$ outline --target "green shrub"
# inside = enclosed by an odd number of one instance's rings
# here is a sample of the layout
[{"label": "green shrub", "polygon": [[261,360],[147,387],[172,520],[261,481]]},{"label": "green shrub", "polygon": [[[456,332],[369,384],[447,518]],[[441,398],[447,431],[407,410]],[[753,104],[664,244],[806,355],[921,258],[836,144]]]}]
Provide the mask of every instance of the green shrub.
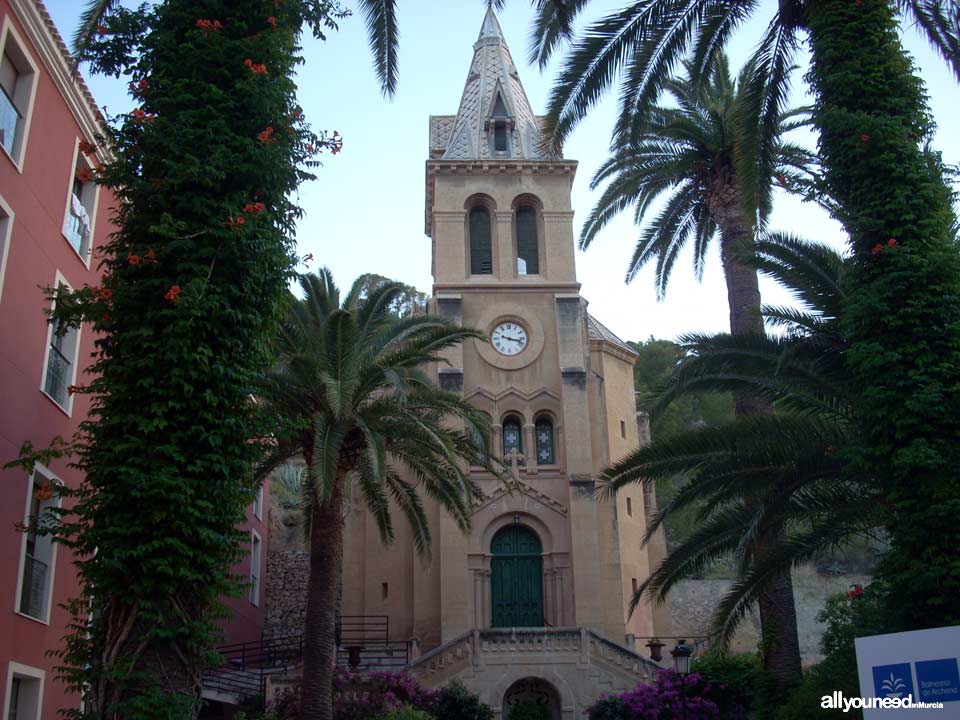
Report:
[{"label": "green shrub", "polygon": [[427,712],[407,705],[395,709],[381,716],[378,720],[434,720],[434,716]]},{"label": "green shrub", "polygon": [[514,705],[510,708],[508,720],[551,720],[550,713],[547,707],[543,705],[530,702],[521,702]]},{"label": "green shrub", "polygon": [[757,656],[748,654],[732,655],[710,654],[694,660],[692,670],[702,676],[705,681],[713,684],[715,688],[711,698],[718,704],[721,717],[727,720],[739,720],[753,715],[760,718],[768,716],[766,709],[772,701],[773,683],[768,673],[764,671]]},{"label": "green shrub", "polygon": [[460,682],[455,680],[437,692],[436,704],[438,720],[492,720],[494,713],[491,707],[481,702],[478,696],[470,691]]}]

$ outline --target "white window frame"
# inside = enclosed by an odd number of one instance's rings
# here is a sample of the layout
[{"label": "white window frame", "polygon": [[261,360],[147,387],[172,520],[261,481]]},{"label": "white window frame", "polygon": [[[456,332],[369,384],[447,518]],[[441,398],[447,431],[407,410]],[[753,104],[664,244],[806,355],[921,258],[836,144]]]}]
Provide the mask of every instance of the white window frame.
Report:
[{"label": "white window frame", "polygon": [[[47,322],[48,327],[44,347],[44,357],[40,382],[40,391],[46,397],[58,408],[68,416],[72,417],[73,396],[67,393],[67,406],[65,407],[46,391],[46,379],[50,353],[50,349],[54,327],[53,323]],[[82,337],[82,324],[76,328],[75,346],[73,352],[71,376],[67,386],[76,385],[77,369],[80,353],[79,351]],[[58,270],[55,277],[54,288],[64,287],[72,291],[72,287]],[[55,298],[51,303],[50,309],[54,310],[56,303]]]},{"label": "white window frame", "polygon": [[[47,596],[44,603],[45,609],[44,617],[40,618],[21,612],[20,608],[22,599],[24,568],[26,560],[27,535],[25,531],[22,535],[19,559],[14,610],[17,615],[45,625],[49,625],[53,601],[53,594],[57,556],[57,543],[51,541],[51,549],[50,566],[47,590]],[[32,497],[37,476],[41,476],[48,482],[52,484],[61,484],[60,479],[51,471],[41,464],[36,463],[33,475],[27,475],[27,492],[25,502],[23,518],[24,523],[29,522]],[[61,507],[62,497],[55,495],[54,507]]]},{"label": "white window frame", "polygon": [[80,152],[80,146],[81,138],[77,137],[75,141],[74,149],[67,186],[67,192],[61,229],[62,236],[87,269],[89,269],[92,255],[96,220],[99,202],[100,186],[92,179],[84,183],[84,194],[92,191],[92,201],[88,203],[81,201],[88,213],[90,222],[89,236],[86,246],[79,249],[74,247],[68,236],[67,229],[71,214],[73,187],[78,164],[82,164],[92,175],[95,167],[87,156]]},{"label": "white window frame", "polygon": [[263,484],[261,484],[258,489],[257,493],[254,500],[252,509],[254,517],[258,520],[263,521],[263,511],[264,489]]},{"label": "white window frame", "polygon": [[34,717],[27,720],[39,720],[42,716],[42,708],[44,693],[45,674],[44,670],[18,663],[10,660],[8,666],[6,686],[3,701],[3,720],[16,720],[9,716],[10,703],[14,677],[39,681],[36,712]]},{"label": "white window frame", "polygon": [[[260,603],[260,596],[262,585],[262,572],[263,564],[261,561],[261,557],[263,550],[262,539],[259,533],[255,530],[251,530],[251,553],[250,578],[251,584],[250,588],[249,599],[252,605],[259,607]],[[256,573],[253,572],[256,567]]]},{"label": "white window frame", "polygon": [[27,110],[23,118],[23,131],[16,143],[12,154],[0,145],[0,153],[8,158],[21,175],[23,171],[23,165],[36,97],[39,77],[39,67],[29,51],[26,42],[13,24],[11,15],[9,12],[4,18],[0,34],[0,59],[6,52],[8,43],[12,37],[19,52],[31,68],[30,79],[29,98],[26,103]]},{"label": "white window frame", "polygon": [[2,295],[6,266],[12,235],[12,231],[14,220],[14,213],[12,209],[1,194],[0,196],[0,214],[4,215],[0,221],[0,301],[2,301]]}]

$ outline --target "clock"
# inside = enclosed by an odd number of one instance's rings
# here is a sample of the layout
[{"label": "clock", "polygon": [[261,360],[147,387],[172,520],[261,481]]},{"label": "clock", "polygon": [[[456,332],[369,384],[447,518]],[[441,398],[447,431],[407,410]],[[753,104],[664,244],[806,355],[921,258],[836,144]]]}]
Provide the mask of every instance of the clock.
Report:
[{"label": "clock", "polygon": [[491,336],[491,340],[494,347],[499,353],[508,356],[513,356],[519,354],[526,346],[528,341],[527,332],[516,322],[508,321],[499,323],[494,329]]}]

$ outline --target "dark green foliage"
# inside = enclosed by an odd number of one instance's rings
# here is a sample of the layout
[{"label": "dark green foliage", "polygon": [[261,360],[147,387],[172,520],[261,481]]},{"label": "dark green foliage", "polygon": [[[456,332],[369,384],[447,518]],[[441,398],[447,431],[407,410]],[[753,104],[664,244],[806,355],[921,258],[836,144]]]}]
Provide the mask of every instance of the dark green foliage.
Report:
[{"label": "dark green foliage", "polygon": [[742,720],[748,717],[767,717],[767,707],[773,697],[773,681],[761,666],[759,659],[756,655],[732,655],[710,654],[693,660],[691,669],[716,688],[711,698],[718,704],[721,718],[725,720]]},{"label": "dark green foliage", "polygon": [[459,681],[454,681],[438,690],[436,698],[436,713],[438,720],[492,720],[494,716],[493,709],[480,701],[479,696],[471,692]]},{"label": "dark green foliage", "polygon": [[838,216],[848,231],[854,252],[844,313],[845,331],[850,341],[848,360],[858,394],[856,402],[863,427],[863,441],[850,453],[854,471],[876,477],[889,512],[888,530],[892,548],[879,570],[891,587],[888,630],[943,626],[960,623],[960,553],[960,469],[960,259],[956,237],[956,220],[938,156],[925,148],[932,128],[921,81],[900,44],[892,6],[883,0],[864,0],[860,3],[814,2],[806,10],[813,58],[808,78],[819,98],[813,116],[819,132],[827,190],[842,209]]},{"label": "dark green foliage", "polygon": [[806,720],[811,717],[811,708],[816,708],[817,717],[832,718],[862,718],[862,711],[855,710],[845,713],[841,710],[820,709],[821,697],[838,690],[846,697],[860,697],[854,638],[885,633],[884,606],[889,602],[880,585],[876,583],[860,591],[855,589],[846,595],[836,596],[828,600],[824,609],[817,617],[818,622],[825,623],[826,627],[821,643],[821,651],[826,658],[805,673],[803,680],[791,693],[784,704],[771,716],[778,720]]},{"label": "dark green foliage", "polygon": [[[729,393],[703,393],[688,395],[678,399],[651,417],[651,436],[656,439],[666,439],[680,432],[698,427],[714,427],[733,420],[733,399]],[[634,367],[634,383],[637,394],[637,409],[652,413],[655,402],[655,392],[666,380],[670,373],[681,362],[685,351],[678,343],[668,340],[659,340],[651,338],[645,342],[630,342],[631,347],[639,354]]]},{"label": "dark green foliage", "polygon": [[279,322],[294,266],[294,221],[301,211],[288,202],[321,147],[339,148],[338,141],[309,133],[296,102],[292,74],[299,60],[298,36],[305,22],[318,36],[337,8],[324,0],[287,1],[277,6],[268,0],[206,1],[171,0],[132,10],[117,6],[83,49],[94,70],[127,79],[139,107],[116,120],[98,155],[105,163],[96,180],[111,189],[118,202],[113,219],[118,228],[100,252],[103,286],[58,293],[57,318],[67,323],[89,322],[98,335],[90,385],[80,391],[93,394],[92,414],[75,441],[77,464],[86,478],[66,504],[75,503],[55,535],[75,553],[83,593],[69,605],[75,619],[61,655],[63,678],[85,696],[84,718],[179,720],[195,714],[201,674],[218,639],[218,595],[241,590],[227,570],[243,549],[237,526],[256,491],[251,468],[263,450],[250,440],[262,436],[264,427],[249,399],[269,361],[269,342]]},{"label": "dark green foliage", "polygon": [[544,705],[526,701],[514,704],[510,708],[508,716],[508,720],[551,720],[549,708]]},{"label": "dark green foliage", "polygon": [[[654,440],[665,440],[679,433],[702,427],[717,427],[733,420],[734,402],[730,393],[691,393],[678,398],[667,407],[652,415],[656,399],[656,392],[666,381],[669,375],[682,359],[685,352],[681,346],[671,340],[656,340],[651,337],[647,342],[629,343],[638,354],[634,369],[634,381],[637,394],[637,409],[651,414],[651,435]],[[695,508],[691,508],[670,515],[664,523],[668,548],[686,539],[697,525]],[[658,483],[656,491],[659,505],[665,505],[673,499],[682,483],[682,478],[678,476]]]}]

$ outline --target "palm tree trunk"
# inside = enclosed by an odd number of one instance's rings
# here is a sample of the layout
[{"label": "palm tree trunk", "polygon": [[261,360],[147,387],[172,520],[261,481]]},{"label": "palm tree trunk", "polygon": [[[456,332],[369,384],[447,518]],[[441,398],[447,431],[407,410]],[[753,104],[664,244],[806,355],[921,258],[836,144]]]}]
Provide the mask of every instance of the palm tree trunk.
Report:
[{"label": "palm tree trunk", "polygon": [[[743,253],[750,250],[753,244],[752,227],[743,211],[738,188],[734,182],[726,182],[713,193],[710,202],[711,214],[720,229],[721,254],[727,287],[731,334],[763,333],[764,329],[760,309],[760,297],[757,270],[740,262]],[[762,630],[761,651],[763,666],[773,675],[781,689],[800,680],[801,667],[795,602],[790,572],[785,572],[768,583],[757,600]],[[744,394],[737,394],[735,400],[737,417],[771,412],[770,404],[760,398]],[[757,556],[762,557],[766,543],[762,541],[753,549]]]},{"label": "palm tree trunk", "polygon": [[322,504],[314,504],[311,518],[310,539],[310,569],[305,619],[303,655],[302,700],[301,720],[333,720],[332,680],[336,656],[336,628],[337,598],[342,572],[343,538],[343,498],[344,478],[339,475],[328,500]]}]

